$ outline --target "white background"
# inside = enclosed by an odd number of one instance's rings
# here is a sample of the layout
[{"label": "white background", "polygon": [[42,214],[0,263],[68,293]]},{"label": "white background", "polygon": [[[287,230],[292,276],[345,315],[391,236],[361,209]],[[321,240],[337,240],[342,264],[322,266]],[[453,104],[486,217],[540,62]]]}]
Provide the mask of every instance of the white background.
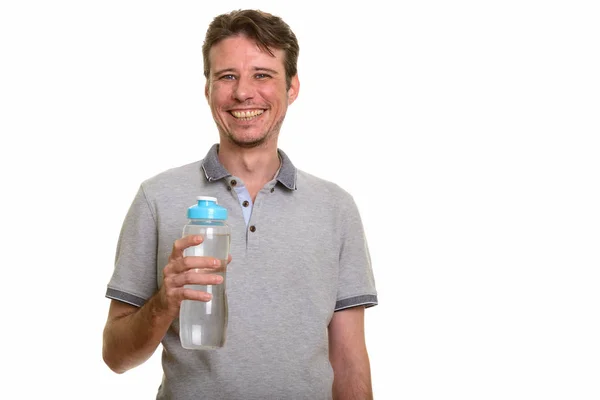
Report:
[{"label": "white background", "polygon": [[101,336],[109,302],[104,296],[121,222],[141,181],[165,169],[201,159],[218,137],[203,94],[201,47],[207,25],[215,15],[239,8],[259,8],[282,16],[296,32],[301,48],[299,63],[300,95],[289,111],[279,143],[299,168],[336,182],[355,196],[369,239],[380,304],[365,313],[375,399],[600,399],[600,216],[599,207],[600,15],[590,1],[426,1],[397,3],[375,0],[367,2],[185,1],[6,1],[0,7],[0,156],[2,180],[3,309],[2,336],[3,391],[15,399],[52,398],[154,399],[161,376],[159,355],[123,375],[115,375],[102,363]]}]

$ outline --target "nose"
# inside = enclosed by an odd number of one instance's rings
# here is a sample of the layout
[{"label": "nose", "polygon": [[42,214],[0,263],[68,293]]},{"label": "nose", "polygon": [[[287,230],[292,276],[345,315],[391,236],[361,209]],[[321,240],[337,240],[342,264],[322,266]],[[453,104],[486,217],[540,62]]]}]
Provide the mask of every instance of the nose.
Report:
[{"label": "nose", "polygon": [[247,78],[239,77],[234,88],[233,93],[233,97],[240,102],[244,102],[254,97],[254,87],[251,80]]}]

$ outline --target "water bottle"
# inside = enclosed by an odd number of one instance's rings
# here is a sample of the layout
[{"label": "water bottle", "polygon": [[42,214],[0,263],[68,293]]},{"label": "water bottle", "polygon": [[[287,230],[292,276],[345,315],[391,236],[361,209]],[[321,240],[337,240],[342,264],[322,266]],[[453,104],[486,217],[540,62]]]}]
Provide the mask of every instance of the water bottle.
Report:
[{"label": "water bottle", "polygon": [[223,276],[223,283],[215,285],[187,285],[184,287],[211,293],[212,299],[208,302],[189,300],[183,300],[180,309],[180,339],[182,347],[189,349],[208,350],[223,347],[225,343],[228,318],[228,309],[226,293],[226,268],[230,245],[230,227],[226,224],[227,216],[227,210],[219,205],[215,197],[197,196],[197,204],[188,208],[187,215],[189,220],[183,231],[183,236],[194,235],[200,235],[204,238],[202,244],[184,249],[184,256],[210,256],[221,260],[221,266],[217,269],[200,270],[209,274],[215,274]]}]

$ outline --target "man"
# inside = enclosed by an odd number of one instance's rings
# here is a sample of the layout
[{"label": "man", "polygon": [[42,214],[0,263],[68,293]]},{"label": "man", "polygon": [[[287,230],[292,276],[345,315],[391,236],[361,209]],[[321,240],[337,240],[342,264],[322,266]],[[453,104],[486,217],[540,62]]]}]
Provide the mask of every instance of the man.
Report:
[{"label": "man", "polygon": [[[278,149],[277,140],[288,107],[298,96],[299,86],[297,71],[298,44],[294,33],[282,19],[260,11],[240,10],[216,17],[208,28],[203,48],[206,97],[221,138],[199,162],[169,170],[143,182],[124,221],[119,240],[114,273],[108,285],[107,296],[112,299],[104,333],[103,356],[107,366],[120,374],[146,361],[162,342],[163,381],[158,391],[157,399],[372,399],[370,369],[364,334],[364,309],[378,303],[362,222],[352,197],[338,186],[297,170],[283,151]],[[215,274],[199,273],[197,269],[216,268],[215,261],[208,257],[183,257],[183,249],[201,243],[202,237],[180,237],[187,210],[198,195],[213,196],[229,211],[228,223],[232,229],[230,262],[227,268],[227,290],[229,305],[229,320],[226,345],[218,350],[202,351],[182,349],[179,339],[179,309],[182,299],[208,301],[210,294],[182,287],[187,284],[209,285],[222,283]]]}]

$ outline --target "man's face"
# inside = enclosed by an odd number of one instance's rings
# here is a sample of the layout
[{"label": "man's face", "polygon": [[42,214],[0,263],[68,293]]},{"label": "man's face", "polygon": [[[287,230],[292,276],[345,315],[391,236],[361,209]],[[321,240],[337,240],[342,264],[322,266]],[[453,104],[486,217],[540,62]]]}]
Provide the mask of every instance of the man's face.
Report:
[{"label": "man's face", "polygon": [[299,84],[297,76],[293,77],[289,91],[286,87],[284,60],[284,51],[272,48],[275,57],[259,49],[255,42],[243,36],[236,36],[222,40],[211,48],[209,53],[210,67],[210,74],[206,84],[205,93],[222,140],[226,139],[241,147],[255,147],[271,140],[276,140],[288,107],[297,97]]}]

